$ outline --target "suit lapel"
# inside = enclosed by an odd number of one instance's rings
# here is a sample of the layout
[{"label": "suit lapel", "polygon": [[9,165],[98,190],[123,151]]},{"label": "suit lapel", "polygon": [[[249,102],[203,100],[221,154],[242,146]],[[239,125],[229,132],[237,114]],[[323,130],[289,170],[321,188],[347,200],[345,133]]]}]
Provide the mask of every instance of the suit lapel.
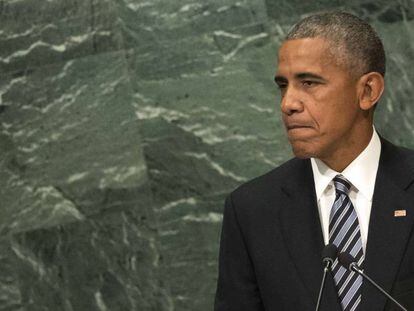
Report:
[{"label": "suit lapel", "polygon": [[[392,286],[398,272],[399,266],[403,257],[413,223],[414,216],[412,212],[413,207],[408,205],[414,202],[413,197],[406,192],[406,188],[410,185],[413,179],[411,167],[405,163],[406,159],[396,147],[385,141],[382,141],[382,149],[375,187],[371,212],[369,229],[364,266],[364,271],[374,280],[388,292],[391,292]],[[361,310],[383,310],[387,299],[381,294],[371,285],[366,281],[364,281],[362,291],[362,299]],[[394,210],[407,210],[407,217],[394,217]]]},{"label": "suit lapel", "polygon": [[[286,203],[280,214],[281,227],[283,236],[289,253],[301,279],[315,305],[322,277],[323,267],[321,261],[321,253],[324,246],[323,238],[317,204],[313,177],[310,160],[297,160],[295,168],[292,169],[289,177],[282,189],[287,198]],[[333,284],[328,276],[322,306],[322,310],[336,310],[340,310],[337,301],[337,296]]]}]

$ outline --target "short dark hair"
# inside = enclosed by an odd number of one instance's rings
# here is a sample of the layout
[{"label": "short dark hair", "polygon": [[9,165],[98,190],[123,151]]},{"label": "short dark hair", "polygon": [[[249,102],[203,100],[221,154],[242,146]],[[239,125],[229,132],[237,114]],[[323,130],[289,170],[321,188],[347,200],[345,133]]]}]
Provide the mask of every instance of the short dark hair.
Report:
[{"label": "short dark hair", "polygon": [[364,74],[370,72],[377,72],[384,76],[385,74],[385,54],[383,45],[375,30],[366,22],[356,16],[349,13],[338,11],[331,11],[314,14],[306,17],[293,26],[287,35],[285,40],[301,39],[306,38],[314,38],[318,37],[326,39],[331,45],[331,51],[340,64],[344,64],[352,73]]}]

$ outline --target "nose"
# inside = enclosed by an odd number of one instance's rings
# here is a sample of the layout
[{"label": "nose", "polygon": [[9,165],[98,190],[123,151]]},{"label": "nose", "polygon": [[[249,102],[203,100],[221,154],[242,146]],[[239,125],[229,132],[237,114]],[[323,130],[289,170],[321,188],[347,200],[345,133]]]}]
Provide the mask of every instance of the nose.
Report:
[{"label": "nose", "polygon": [[289,86],[288,86],[282,95],[281,102],[281,110],[284,114],[291,115],[295,113],[302,112],[304,108],[303,102],[298,91],[293,88],[295,87]]}]

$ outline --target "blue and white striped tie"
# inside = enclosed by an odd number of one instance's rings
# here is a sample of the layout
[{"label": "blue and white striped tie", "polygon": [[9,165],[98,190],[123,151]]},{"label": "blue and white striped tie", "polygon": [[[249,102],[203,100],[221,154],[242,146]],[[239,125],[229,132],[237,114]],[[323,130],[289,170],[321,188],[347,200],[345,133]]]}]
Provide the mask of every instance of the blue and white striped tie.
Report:
[{"label": "blue and white striped tie", "polygon": [[[345,252],[351,254],[356,260],[361,267],[364,257],[359,222],[356,212],[348,195],[351,184],[341,175],[337,175],[333,180],[336,191],[336,195],[334,203],[330,213],[329,236],[329,242],[334,244],[338,247],[338,252]],[[335,260],[332,270],[340,302],[344,311],[356,311],[361,301],[361,295],[362,277],[356,273],[346,269]]]}]

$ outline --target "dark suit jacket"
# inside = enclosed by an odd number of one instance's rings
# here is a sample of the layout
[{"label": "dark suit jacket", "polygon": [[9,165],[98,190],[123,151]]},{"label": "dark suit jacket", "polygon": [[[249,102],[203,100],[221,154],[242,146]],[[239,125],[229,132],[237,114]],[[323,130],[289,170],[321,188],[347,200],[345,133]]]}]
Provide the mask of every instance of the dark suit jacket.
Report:
[{"label": "dark suit jacket", "polygon": [[[215,304],[215,311],[237,311],[314,310],[322,276],[321,252],[324,246],[316,199],[313,177],[310,161],[295,158],[268,173],[241,186],[226,199],[223,222],[219,260],[219,276]],[[364,271],[409,310],[414,310],[414,234],[413,230],[414,212],[414,152],[406,149],[397,147],[382,139],[382,148],[373,199],[364,265]],[[361,310],[399,310],[367,282],[363,281]],[[329,275],[320,310],[331,311],[341,310],[337,297],[332,277]],[[394,217],[394,210],[406,210],[406,217]]]}]

